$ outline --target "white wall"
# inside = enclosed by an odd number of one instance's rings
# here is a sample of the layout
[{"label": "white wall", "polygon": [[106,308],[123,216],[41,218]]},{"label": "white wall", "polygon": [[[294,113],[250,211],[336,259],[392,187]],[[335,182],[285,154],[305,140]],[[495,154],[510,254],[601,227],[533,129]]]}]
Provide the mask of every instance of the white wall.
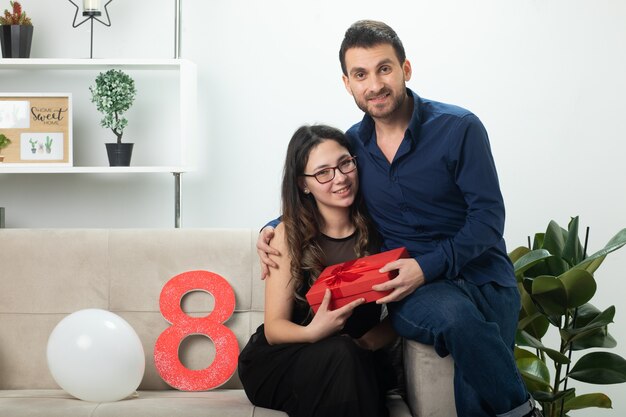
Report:
[{"label": "white wall", "polygon": [[[409,86],[425,97],[457,104],[475,111],[489,131],[507,207],[506,237],[510,249],[525,244],[527,235],[543,230],[551,218],[565,227],[571,216],[581,215],[581,227],[591,226],[590,252],[595,251],[626,224],[623,124],[626,90],[626,4],[617,0],[539,0],[341,1],[233,0],[225,1],[183,0],[182,56],[198,63],[199,105],[198,171],[183,175],[183,227],[258,227],[279,211],[279,184],[286,144],[296,127],[304,123],[325,122],[345,129],[362,117],[341,83],[337,51],[345,29],[356,19],[372,18],[388,22],[402,38],[415,72]],[[108,175],[0,175],[0,206],[6,207],[6,227],[173,227],[173,179],[167,174],[112,176]],[[95,57],[171,57],[173,53],[173,0],[113,1],[110,6],[112,28],[95,27]],[[32,57],[84,57],[88,55],[88,28],[71,29],[72,5],[64,0],[23,0],[23,5],[36,25]],[[602,309],[616,303],[618,312],[611,332],[621,345],[614,351],[626,357],[626,306],[623,302],[626,253],[626,248],[611,255],[596,274],[600,286],[593,303]],[[86,97],[90,80],[81,80],[75,96],[84,104],[75,115],[75,147],[83,157],[105,165],[104,146],[107,133],[98,126],[98,116]],[[176,131],[169,123],[135,106],[127,134],[138,142],[135,158],[141,158],[140,146],[149,147],[154,135],[143,135],[147,131]],[[581,392],[605,392],[613,398],[614,410],[590,410],[572,413],[580,417],[626,415],[626,386],[578,386]],[[176,93],[153,79],[137,81],[145,100],[176,100]],[[20,74],[0,75],[0,91],[24,91],[30,84]]]}]

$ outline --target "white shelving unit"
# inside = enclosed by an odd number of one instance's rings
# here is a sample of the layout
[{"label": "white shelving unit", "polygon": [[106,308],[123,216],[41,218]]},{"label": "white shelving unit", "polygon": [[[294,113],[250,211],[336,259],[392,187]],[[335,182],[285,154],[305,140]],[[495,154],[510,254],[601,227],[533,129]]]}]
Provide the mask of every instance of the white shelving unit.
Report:
[{"label": "white shelving unit", "polygon": [[119,167],[91,166],[77,166],[73,167],[67,166],[52,167],[44,166],[40,167],[36,166],[23,167],[15,166],[10,166],[2,167],[0,164],[0,174],[26,174],[30,173],[37,174],[68,174],[75,173],[79,174],[96,173],[174,173],[184,173],[191,170],[181,166],[141,166]]},{"label": "white shelving unit", "polygon": [[140,166],[120,167],[98,166],[55,166],[51,164],[39,166],[0,165],[0,174],[81,174],[98,173],[102,174],[129,173],[172,173],[174,177],[175,198],[174,223],[175,227],[180,227],[181,223],[180,209],[181,205],[181,174],[193,170],[192,156],[189,150],[188,142],[196,137],[197,121],[197,69],[195,64],[187,59],[175,59],[15,59],[0,59],[0,74],[3,70],[36,71],[62,71],[73,70],[100,71],[114,68],[124,70],[150,71],[154,70],[178,72],[180,98],[179,103],[180,130],[178,143],[180,154],[180,158],[174,166]]}]

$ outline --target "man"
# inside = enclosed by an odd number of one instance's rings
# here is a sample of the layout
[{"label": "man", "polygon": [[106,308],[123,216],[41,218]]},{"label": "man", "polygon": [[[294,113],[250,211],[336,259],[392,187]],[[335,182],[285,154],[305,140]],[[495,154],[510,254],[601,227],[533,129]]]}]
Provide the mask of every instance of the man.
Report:
[{"label": "man", "polygon": [[[363,119],[347,131],[357,157],[362,191],[369,211],[384,241],[384,250],[405,246],[413,258],[388,263],[381,271],[398,270],[398,276],[386,283],[373,286],[375,290],[392,292],[377,302],[388,303],[392,325],[404,337],[432,345],[440,356],[452,355],[455,363],[454,388],[458,417],[499,416],[513,417],[541,416],[527,392],[516,367],[513,351],[520,301],[512,266],[502,237],[504,225],[504,205],[486,131],[478,118],[462,108],[421,98],[405,86],[411,77],[411,63],[406,59],[403,45],[393,29],[381,22],[359,20],[347,30],[339,52],[345,87],[365,114]],[[272,232],[266,230],[259,236],[258,249],[264,264],[273,266],[267,255]]]}]

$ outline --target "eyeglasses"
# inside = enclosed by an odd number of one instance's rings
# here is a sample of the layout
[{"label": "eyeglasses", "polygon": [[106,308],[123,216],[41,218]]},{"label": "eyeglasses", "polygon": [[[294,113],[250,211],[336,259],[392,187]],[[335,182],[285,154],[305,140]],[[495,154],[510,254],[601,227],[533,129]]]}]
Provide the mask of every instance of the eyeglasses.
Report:
[{"label": "eyeglasses", "polygon": [[344,175],[354,171],[357,168],[356,157],[350,157],[340,162],[337,166],[325,168],[320,170],[313,174],[304,174],[301,176],[310,177],[314,177],[320,184],[324,184],[332,181],[335,177],[335,170],[339,170]]}]

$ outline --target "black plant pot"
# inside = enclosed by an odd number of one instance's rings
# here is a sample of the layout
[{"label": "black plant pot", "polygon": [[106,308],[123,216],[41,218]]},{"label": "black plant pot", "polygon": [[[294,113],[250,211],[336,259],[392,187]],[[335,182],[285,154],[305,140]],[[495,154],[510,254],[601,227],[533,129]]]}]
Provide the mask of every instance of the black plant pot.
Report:
[{"label": "black plant pot", "polygon": [[3,58],[29,58],[34,27],[30,25],[0,25],[0,42]]},{"label": "black plant pot", "polygon": [[132,155],[133,143],[105,143],[110,166],[130,166],[131,157]]}]

